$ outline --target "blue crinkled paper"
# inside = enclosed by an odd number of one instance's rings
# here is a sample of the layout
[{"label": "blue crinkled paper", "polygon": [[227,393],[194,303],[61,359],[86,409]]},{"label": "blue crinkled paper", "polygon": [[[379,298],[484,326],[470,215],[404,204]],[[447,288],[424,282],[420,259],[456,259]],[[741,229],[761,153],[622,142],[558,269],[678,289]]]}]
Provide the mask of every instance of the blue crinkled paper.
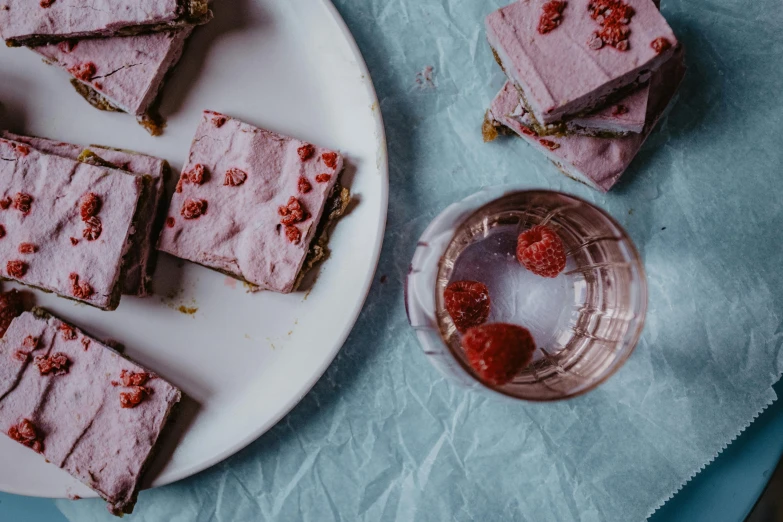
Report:
[{"label": "blue crinkled paper", "polygon": [[[771,387],[783,371],[783,87],[783,10],[778,0],[664,0],[663,12],[686,48],[689,70],[677,105],[651,138],[620,184],[605,196],[560,176],[551,164],[520,140],[506,139],[483,145],[480,130],[483,113],[504,80],[485,42],[482,18],[507,0],[337,0],[337,5],[357,39],[374,78],[386,124],[391,165],[391,202],[385,246],[376,282],[354,332],[328,373],[292,413],[257,442],[227,461],[191,479],[141,494],[133,522],[297,520],[318,522],[337,521],[642,521],[730,443],[776,397]],[[402,285],[418,236],[440,208],[487,185],[518,182],[572,192],[608,210],[627,228],[643,255],[650,283],[650,306],[645,333],[633,357],[617,375],[594,393],[560,404],[527,404],[464,391],[442,378],[426,361],[405,318]],[[110,520],[101,501],[59,502],[59,507],[74,522]]]}]

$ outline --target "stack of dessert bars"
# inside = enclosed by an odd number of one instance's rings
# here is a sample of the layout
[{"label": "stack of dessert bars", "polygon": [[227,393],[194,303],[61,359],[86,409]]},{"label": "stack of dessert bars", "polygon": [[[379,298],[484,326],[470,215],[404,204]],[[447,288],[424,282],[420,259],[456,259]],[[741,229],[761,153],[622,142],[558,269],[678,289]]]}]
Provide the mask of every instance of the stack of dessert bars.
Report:
[{"label": "stack of dessert bars", "polygon": [[486,20],[487,38],[496,60],[507,76],[507,81],[495,98],[486,114],[483,131],[485,141],[493,141],[500,133],[517,135],[547,156],[563,173],[600,191],[607,191],[618,181],[674,98],[685,72],[683,50],[654,0],[520,0],[490,14]]},{"label": "stack of dessert bars", "polygon": [[102,110],[129,113],[154,136],[161,133],[165,123],[157,112],[157,101],[166,77],[180,59],[187,40],[195,26],[208,22],[212,15],[206,0],[0,0],[0,34],[9,47],[27,46],[49,63],[68,72],[77,92],[93,106]]}]

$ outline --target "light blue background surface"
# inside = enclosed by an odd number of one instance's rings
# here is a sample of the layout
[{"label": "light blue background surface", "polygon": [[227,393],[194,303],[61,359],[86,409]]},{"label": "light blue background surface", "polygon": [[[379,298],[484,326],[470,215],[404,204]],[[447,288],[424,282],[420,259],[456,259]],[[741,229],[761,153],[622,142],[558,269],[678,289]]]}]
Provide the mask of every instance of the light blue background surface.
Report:
[{"label": "light blue background surface", "polygon": [[[389,224],[378,275],[364,311],[346,346],[320,383],[284,421],[240,454],[192,479],[142,494],[134,519],[140,522],[208,520],[242,522],[259,519],[404,521],[465,520],[499,521],[640,521],[737,435],[775,396],[770,387],[783,370],[783,274],[780,269],[783,171],[783,92],[779,76],[783,66],[783,15],[778,1],[664,0],[663,11],[688,52],[689,72],[671,116],[661,124],[617,188],[605,197],[560,176],[552,165],[518,139],[481,144],[480,127],[483,111],[504,81],[485,43],[481,19],[508,0],[337,0],[337,4],[361,47],[377,87],[387,128],[391,173]],[[402,285],[417,238],[432,217],[447,204],[490,184],[521,183],[573,192],[607,209],[626,227],[642,253],[650,281],[650,310],[643,339],[625,367],[599,390],[569,402],[545,405],[519,404],[466,392],[444,380],[428,365],[408,327],[402,305]],[[773,403],[769,424],[750,427],[779,442],[732,445],[711,473],[696,477],[691,504],[683,494],[660,514],[672,520],[740,520],[780,452],[781,409]],[[60,503],[73,521],[107,520],[100,502]],[[418,84],[416,73],[434,67],[434,85]],[[225,3],[215,2],[216,17]]]},{"label": "light blue background surface", "polygon": [[[650,518],[650,522],[740,522],[748,514],[768,481],[783,451],[783,401],[774,404],[733,444],[713,463],[709,466],[658,512]],[[0,522],[66,522],[65,518],[57,509],[53,501],[14,496],[0,493]],[[779,396],[783,391],[783,384],[777,384],[776,389]]]}]

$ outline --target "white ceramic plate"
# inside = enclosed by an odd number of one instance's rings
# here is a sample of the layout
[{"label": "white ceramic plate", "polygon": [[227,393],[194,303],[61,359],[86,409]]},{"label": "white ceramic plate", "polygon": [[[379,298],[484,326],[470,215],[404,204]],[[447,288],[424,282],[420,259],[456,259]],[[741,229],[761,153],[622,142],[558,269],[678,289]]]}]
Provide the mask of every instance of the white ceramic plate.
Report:
[{"label": "white ceramic plate", "polygon": [[[45,65],[29,50],[0,47],[0,124],[17,131],[80,143],[98,143],[132,149],[165,157],[178,172],[185,158],[203,108],[217,110],[264,127],[342,151],[352,165],[343,176],[359,203],[338,225],[330,242],[332,256],[323,266],[310,292],[279,295],[268,293],[248,294],[240,283],[204,268],[162,255],[155,278],[158,295],[145,299],[124,297],[117,312],[102,312],[36,291],[36,303],[102,337],[124,342],[129,356],[179,386],[191,400],[186,401],[166,445],[178,444],[172,454],[168,447],[155,464],[153,486],[164,485],[196,473],[233,454],[267,431],[302,399],[337,354],[357,318],[374,275],[384,231],[388,196],[387,156],[381,116],[371,80],[355,42],[329,0],[215,0],[215,20],[196,32],[179,67],[165,89],[162,111],[169,119],[165,136],[153,139],[127,115],[102,113],[88,106],[70,87],[66,73]],[[90,490],[6,437],[0,437],[0,491],[46,497],[91,496]],[[178,311],[179,306],[198,309],[192,316]]]}]

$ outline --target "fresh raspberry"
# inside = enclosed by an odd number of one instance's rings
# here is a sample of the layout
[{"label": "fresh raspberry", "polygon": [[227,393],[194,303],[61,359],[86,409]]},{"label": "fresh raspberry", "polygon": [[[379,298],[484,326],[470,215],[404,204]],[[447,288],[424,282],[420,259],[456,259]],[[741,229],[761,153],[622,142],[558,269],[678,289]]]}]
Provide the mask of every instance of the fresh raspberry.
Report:
[{"label": "fresh raspberry", "polygon": [[231,168],[226,171],[224,182],[224,186],[237,186],[242,185],[246,181],[247,177],[247,173],[237,168]]},{"label": "fresh raspberry", "polygon": [[338,155],[333,152],[328,152],[321,155],[322,159],[324,163],[327,167],[332,169],[336,169],[338,159]]},{"label": "fresh raspberry", "polygon": [[14,196],[13,203],[14,208],[24,214],[28,214],[30,212],[33,200],[32,196],[28,194],[24,193],[18,193]]},{"label": "fresh raspberry", "polygon": [[301,161],[305,161],[311,158],[315,153],[315,147],[310,144],[305,144],[297,149],[297,152],[301,160]]},{"label": "fresh raspberry", "polygon": [[628,26],[619,24],[607,24],[597,33],[604,43],[616,47],[621,41],[626,41],[630,33]]},{"label": "fresh raspberry", "polygon": [[559,0],[551,0],[542,6],[542,12],[537,29],[540,34],[545,34],[555,29],[561,24],[563,11],[567,5],[567,2]]},{"label": "fresh raspberry", "polygon": [[73,296],[79,299],[87,299],[93,295],[94,291],[90,284],[84,281],[80,281],[80,276],[75,273],[70,273],[69,278],[71,285],[71,291]]},{"label": "fresh raspberry", "polygon": [[286,237],[288,241],[294,244],[299,244],[301,240],[301,233],[299,229],[295,226],[290,225],[285,227],[285,231]]},{"label": "fresh raspberry", "polygon": [[47,356],[36,356],[34,361],[38,368],[41,376],[52,374],[52,373],[57,376],[67,374],[70,361],[66,355],[62,353],[57,353]]},{"label": "fresh raspberry", "polygon": [[562,272],[566,264],[566,257],[564,245],[561,239],[552,229],[545,225],[538,225],[522,233],[518,238],[516,254],[519,263],[532,272],[543,277],[554,278]]},{"label": "fresh raspberry", "polygon": [[142,402],[146,396],[150,394],[153,391],[149,388],[141,386],[135,386],[128,392],[120,392],[120,403],[122,408],[133,408]]},{"label": "fresh raspberry", "polygon": [[515,375],[530,364],[536,347],[534,339],[528,330],[522,327],[510,324],[500,323],[492,323],[473,327],[466,332],[462,339],[462,346],[465,351],[469,364],[483,381],[491,385],[502,385],[511,381]]},{"label": "fresh raspberry", "polygon": [[590,0],[587,6],[590,16],[601,26],[601,30],[595,33],[588,42],[589,48],[595,50],[601,49],[605,44],[611,46],[620,51],[627,51],[629,47],[628,37],[631,31],[629,25],[635,13],[634,9],[622,0]]},{"label": "fresh raspberry", "polygon": [[133,386],[141,386],[145,384],[151,378],[150,374],[143,372],[133,372],[123,369],[120,374],[120,378],[124,386],[128,387]]},{"label": "fresh raspberry", "polygon": [[10,438],[30,448],[39,453],[43,452],[43,447],[42,438],[33,422],[28,419],[24,419],[16,425],[11,426],[7,433]]},{"label": "fresh raspberry", "polygon": [[183,184],[187,183],[191,183],[195,185],[201,185],[207,180],[208,174],[206,168],[203,164],[196,164],[190,170],[182,172],[179,179],[175,190],[177,193],[181,193],[183,188]]},{"label": "fresh raspberry", "polygon": [[83,195],[80,199],[80,210],[81,220],[86,221],[99,213],[101,206],[101,198],[96,194],[91,192]]},{"label": "fresh raspberry", "polygon": [[484,323],[489,316],[491,300],[486,285],[476,281],[457,281],[449,284],[444,292],[445,307],[459,332],[464,333],[470,328]]},{"label": "fresh raspberry", "polygon": [[298,189],[299,193],[304,194],[308,193],[312,190],[312,186],[310,182],[303,176],[299,178],[298,183]]},{"label": "fresh raspberry", "polygon": [[285,206],[280,206],[278,209],[278,214],[282,216],[281,223],[284,225],[288,226],[305,221],[309,216],[307,210],[297,198],[291,196]]},{"label": "fresh raspberry", "polygon": [[608,22],[613,23],[617,23],[628,24],[635,13],[633,8],[621,0],[591,0],[587,6],[590,16],[600,24],[603,25]]},{"label": "fresh raspberry", "polygon": [[207,175],[205,166],[202,164],[196,164],[191,170],[186,173],[186,180],[195,185],[201,185],[205,182]]},{"label": "fresh raspberry", "polygon": [[82,81],[87,82],[92,80],[96,73],[96,67],[94,63],[90,62],[78,64],[68,69],[68,71],[76,78]]},{"label": "fresh raspberry", "polygon": [[75,329],[69,325],[65,323],[60,323],[59,329],[64,340],[76,340],[77,336]]},{"label": "fresh raspberry", "polygon": [[12,260],[7,262],[6,269],[7,272],[10,277],[18,279],[24,277],[28,269],[28,264],[20,260]]},{"label": "fresh raspberry", "polygon": [[18,248],[18,252],[22,254],[29,254],[36,253],[38,249],[36,245],[31,243],[24,242],[19,244]]},{"label": "fresh raspberry", "polygon": [[651,48],[657,53],[655,54],[660,54],[665,51],[671,48],[671,44],[668,39],[662,37],[654,39],[651,43]]},{"label": "fresh raspberry", "polygon": [[83,230],[82,234],[85,239],[89,241],[93,241],[97,240],[100,236],[102,232],[102,223],[99,217],[93,216],[85,220],[86,227]]},{"label": "fresh raspberry", "polygon": [[206,213],[208,205],[207,201],[202,199],[189,199],[184,202],[180,213],[186,220],[195,219]]}]

